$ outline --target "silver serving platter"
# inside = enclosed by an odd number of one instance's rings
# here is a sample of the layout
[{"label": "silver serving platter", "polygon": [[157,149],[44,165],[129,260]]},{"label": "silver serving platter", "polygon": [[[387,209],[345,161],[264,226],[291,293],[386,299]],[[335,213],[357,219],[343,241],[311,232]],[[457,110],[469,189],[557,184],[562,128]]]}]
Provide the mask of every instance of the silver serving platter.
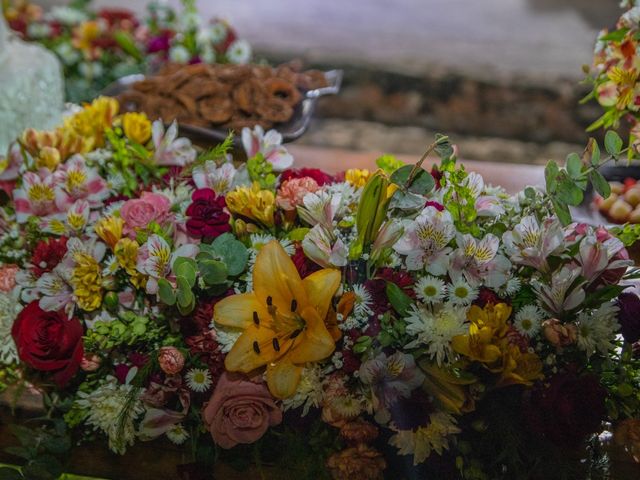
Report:
[{"label": "silver serving platter", "polygon": [[[321,96],[336,94],[340,91],[343,78],[343,71],[337,69],[324,72],[328,85],[321,88],[306,91],[301,102],[296,106],[292,117],[288,122],[277,124],[273,127],[281,133],[284,142],[291,142],[302,136],[308,128],[318,100]],[[202,141],[221,142],[227,137],[229,131],[221,128],[207,128],[181,124],[180,128],[183,134],[195,137]],[[102,91],[102,95],[109,96],[116,96],[128,90],[131,85],[146,78],[144,74],[133,74],[121,78],[108,86]],[[239,145],[240,139],[237,134],[234,141]]]}]

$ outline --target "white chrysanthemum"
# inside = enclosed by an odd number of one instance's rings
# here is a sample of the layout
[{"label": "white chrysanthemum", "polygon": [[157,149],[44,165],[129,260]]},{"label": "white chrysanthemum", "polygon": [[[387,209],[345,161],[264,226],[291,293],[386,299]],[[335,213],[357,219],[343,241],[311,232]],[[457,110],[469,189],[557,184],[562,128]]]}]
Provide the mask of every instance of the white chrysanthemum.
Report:
[{"label": "white chrysanthemum", "polygon": [[425,426],[421,426],[416,430],[400,430],[388,440],[390,444],[397,447],[399,455],[413,455],[413,464],[417,465],[423,462],[434,452],[440,455],[449,448],[449,441],[451,436],[460,433],[461,430],[457,427],[456,422],[454,417],[444,412],[437,412],[430,415],[429,425]]},{"label": "white chrysanthemum", "polygon": [[367,320],[373,313],[372,307],[373,301],[371,294],[365,286],[361,284],[353,284],[353,292],[355,296],[354,308],[353,313],[359,321]]},{"label": "white chrysanthemum", "polygon": [[227,57],[230,62],[236,64],[245,64],[249,62],[252,54],[252,50],[250,44],[246,40],[240,39],[232,42],[227,51]]},{"label": "white chrysanthemum", "polygon": [[108,174],[107,180],[107,184],[109,189],[114,192],[120,192],[126,186],[126,182],[122,174],[118,173]]},{"label": "white chrysanthemum", "polygon": [[181,445],[189,438],[189,434],[182,424],[176,424],[169,429],[166,433],[169,440],[173,443],[177,445]]},{"label": "white chrysanthemum", "polygon": [[95,430],[104,432],[108,438],[109,448],[116,453],[124,454],[127,447],[133,445],[136,434],[134,422],[145,411],[140,398],[143,390],[135,392],[133,386],[126,384],[119,384],[114,377],[108,376],[103,384],[90,392],[78,392],[78,399],[74,402],[79,408],[88,412],[85,422]]},{"label": "white chrysanthemum", "polygon": [[212,327],[216,333],[216,340],[219,345],[222,352],[224,353],[228,353],[241,335],[242,334],[242,330],[225,327],[213,324]]},{"label": "white chrysanthemum", "polygon": [[416,338],[407,344],[407,348],[415,348],[423,345],[427,345],[427,353],[436,360],[439,365],[453,356],[451,341],[454,336],[461,335],[467,332],[466,319],[467,308],[448,303],[440,308],[429,310],[425,308],[419,308],[413,305],[411,313],[406,319],[406,333]]},{"label": "white chrysanthemum", "polygon": [[446,295],[447,289],[445,284],[441,279],[431,276],[427,276],[420,278],[414,288],[418,298],[427,303],[435,304],[441,302]]},{"label": "white chrysanthemum", "polygon": [[170,49],[169,56],[171,61],[175,63],[185,64],[190,60],[191,56],[187,48],[181,45],[176,45]]},{"label": "white chrysanthemum", "polygon": [[318,364],[305,367],[302,371],[300,380],[295,394],[283,400],[283,407],[285,411],[302,407],[302,416],[306,416],[311,407],[319,408],[323,398],[322,377],[322,371]]},{"label": "white chrysanthemum", "polygon": [[514,325],[518,332],[525,336],[530,337],[530,338],[536,336],[540,329],[543,318],[543,313],[540,308],[535,305],[526,305],[515,315]]},{"label": "white chrysanthemum", "polygon": [[519,292],[522,286],[521,281],[518,277],[511,277],[505,284],[501,290],[501,293],[507,296],[512,296]]},{"label": "white chrysanthemum", "polygon": [[188,371],[186,375],[186,381],[187,385],[192,391],[200,393],[207,391],[211,387],[212,383],[211,375],[208,369],[199,369],[193,368]]},{"label": "white chrysanthemum", "polygon": [[[272,235],[268,234],[256,234],[258,233],[250,235],[250,240],[251,246],[249,250],[252,257],[252,263],[255,262],[255,258],[260,250],[267,244],[273,240],[277,238]],[[278,241],[289,256],[293,256],[295,252],[295,248],[291,241],[285,238],[283,238]]]},{"label": "white chrysanthemum", "polygon": [[469,305],[477,298],[478,290],[476,287],[472,287],[462,276],[447,288],[449,301],[455,305]]},{"label": "white chrysanthemum", "polygon": [[597,351],[604,354],[614,348],[613,342],[620,327],[617,322],[617,318],[618,307],[611,303],[605,303],[597,310],[593,312],[582,312],[578,315],[577,324],[578,335],[577,340],[578,347],[583,350],[590,356]]},{"label": "white chrysanthemum", "polygon": [[208,27],[209,33],[208,31],[209,40],[215,44],[222,42],[226,38],[228,30],[226,26],[223,22],[217,21],[213,23]]},{"label": "white chrysanthemum", "polygon": [[0,364],[10,364],[18,361],[17,350],[11,334],[11,330],[16,317],[22,307],[11,295],[0,292]]}]

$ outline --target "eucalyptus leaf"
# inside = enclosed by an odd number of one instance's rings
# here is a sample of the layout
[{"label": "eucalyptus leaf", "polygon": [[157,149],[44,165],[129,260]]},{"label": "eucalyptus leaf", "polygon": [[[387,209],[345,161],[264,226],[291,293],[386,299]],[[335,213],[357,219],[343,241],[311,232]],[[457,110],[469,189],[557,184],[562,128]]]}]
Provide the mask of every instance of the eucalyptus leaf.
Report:
[{"label": "eucalyptus leaf", "polygon": [[236,276],[243,272],[246,266],[249,256],[249,252],[247,248],[230,233],[226,233],[216,238],[213,243],[212,246],[217,254],[222,257],[230,276]]},{"label": "eucalyptus leaf", "polygon": [[215,285],[220,284],[226,281],[228,275],[228,271],[225,263],[217,260],[203,260],[198,264],[202,278],[207,285]]},{"label": "eucalyptus leaf", "polygon": [[618,157],[621,151],[623,146],[623,142],[621,138],[615,131],[608,130],[605,135],[604,145],[607,152],[614,157]]},{"label": "eucalyptus leaf", "polygon": [[176,277],[177,289],[177,294],[176,298],[179,307],[184,307],[190,305],[194,300],[194,295],[189,284],[185,278],[181,277]]},{"label": "eucalyptus leaf", "polygon": [[167,305],[170,306],[174,305],[176,301],[176,296],[173,288],[171,284],[167,280],[162,278],[158,280],[158,294],[162,302]]},{"label": "eucalyptus leaf", "polygon": [[181,277],[185,279],[188,283],[191,288],[195,285],[196,278],[197,272],[196,262],[192,259],[183,257],[179,257],[174,263],[173,270],[177,277]]},{"label": "eucalyptus leaf", "polygon": [[410,178],[413,171],[414,171],[415,165],[405,165],[394,171],[390,178],[391,182],[399,186],[407,189],[411,192],[420,195],[424,195],[430,192],[435,186],[435,181],[430,173],[419,167],[413,178]]}]

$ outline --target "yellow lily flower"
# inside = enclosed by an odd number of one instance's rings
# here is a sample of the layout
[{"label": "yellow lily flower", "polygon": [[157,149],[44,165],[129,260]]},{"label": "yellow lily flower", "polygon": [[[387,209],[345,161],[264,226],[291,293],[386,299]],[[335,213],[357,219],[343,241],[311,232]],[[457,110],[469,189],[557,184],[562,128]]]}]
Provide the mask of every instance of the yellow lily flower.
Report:
[{"label": "yellow lily flower", "polygon": [[247,373],[262,367],[267,366],[267,384],[272,394],[278,398],[286,398],[294,394],[298,385],[303,365],[308,362],[321,361],[331,355],[335,348],[335,343],[325,324],[332,297],[339,287],[341,276],[337,269],[323,269],[301,279],[292,261],[279,243],[274,240],[263,246],[258,254],[253,272],[253,292],[230,296],[217,303],[214,308],[214,321],[219,325],[241,329],[243,332],[225,359],[226,370]]},{"label": "yellow lily flower", "polygon": [[503,369],[499,383],[503,386],[514,384],[532,385],[534,381],[543,378],[542,370],[543,366],[541,361],[537,354],[529,352],[521,352],[520,348],[515,345],[508,344],[504,346]]},{"label": "yellow lily flower", "polygon": [[275,196],[273,192],[269,190],[262,190],[258,182],[254,182],[251,187],[242,186],[227,194],[226,199],[227,206],[231,213],[243,216],[259,222],[268,227],[274,226],[275,200]]}]

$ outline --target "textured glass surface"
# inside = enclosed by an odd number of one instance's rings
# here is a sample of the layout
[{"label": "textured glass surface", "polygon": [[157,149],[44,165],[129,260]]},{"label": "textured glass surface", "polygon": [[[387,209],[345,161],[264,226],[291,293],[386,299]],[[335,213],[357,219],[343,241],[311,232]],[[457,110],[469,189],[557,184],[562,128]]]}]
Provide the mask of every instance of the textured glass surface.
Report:
[{"label": "textured glass surface", "polygon": [[43,48],[35,45],[31,45],[8,35],[3,16],[0,14],[0,156],[5,153],[10,143],[26,128],[46,129],[55,125],[60,119],[63,108],[63,84],[61,68],[55,56]]}]

